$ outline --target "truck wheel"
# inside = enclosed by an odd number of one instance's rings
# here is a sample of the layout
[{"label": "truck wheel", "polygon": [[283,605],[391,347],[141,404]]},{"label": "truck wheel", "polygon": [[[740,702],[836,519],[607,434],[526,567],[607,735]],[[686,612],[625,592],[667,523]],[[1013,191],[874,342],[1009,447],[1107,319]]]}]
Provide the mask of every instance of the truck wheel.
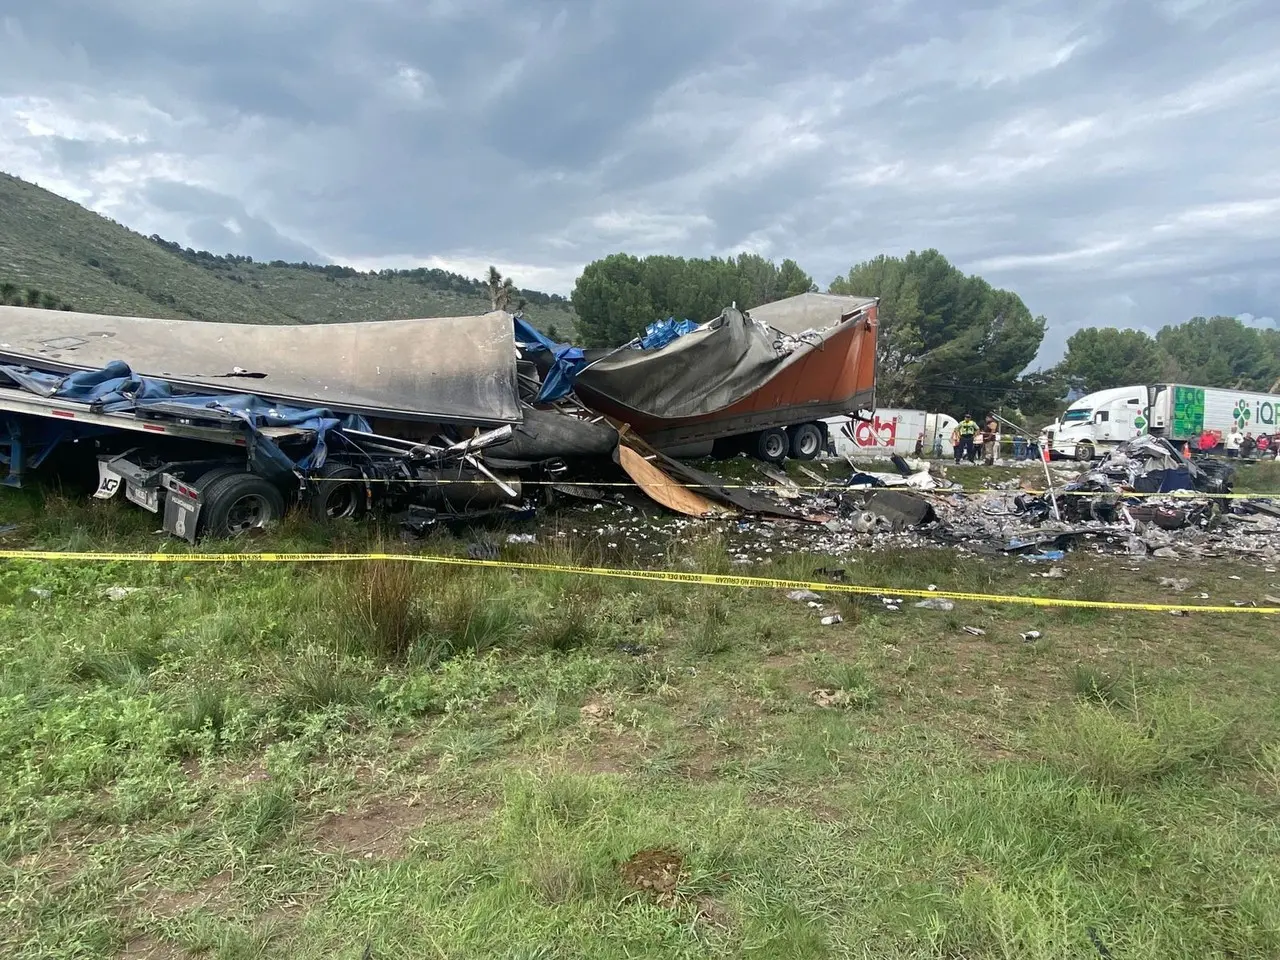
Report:
[{"label": "truck wheel", "polygon": [[1085,443],[1076,445],[1076,459],[1080,462],[1089,462],[1093,460],[1095,453],[1094,447],[1090,444]]},{"label": "truck wheel", "polygon": [[284,516],[285,499],[278,487],[261,477],[248,473],[238,472],[219,477],[201,492],[203,507],[200,518],[203,534],[217,538],[232,538],[257,529],[263,529],[279,521]]},{"label": "truck wheel", "polygon": [[336,520],[358,520],[364,517],[366,510],[366,489],[361,472],[355,467],[338,464],[328,464],[319,471],[309,505],[312,517],[321,523]]},{"label": "truck wheel", "polygon": [[214,483],[224,477],[245,473],[242,467],[223,466],[210,469],[196,478],[193,484],[194,488],[202,494]]},{"label": "truck wheel", "polygon": [[823,437],[821,429],[814,423],[804,423],[790,428],[790,456],[796,459],[811,460],[817,457],[823,446]]},{"label": "truck wheel", "polygon": [[786,458],[790,448],[790,440],[783,428],[770,428],[759,432],[756,436],[755,451],[757,458],[768,463],[782,463]]}]

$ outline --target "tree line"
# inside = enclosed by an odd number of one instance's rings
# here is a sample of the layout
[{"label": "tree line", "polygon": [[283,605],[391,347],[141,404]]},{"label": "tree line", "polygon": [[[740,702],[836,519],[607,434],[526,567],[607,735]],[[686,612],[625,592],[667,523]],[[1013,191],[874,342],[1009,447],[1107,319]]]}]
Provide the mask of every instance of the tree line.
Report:
[{"label": "tree line", "polygon": [[1173,382],[1265,392],[1280,392],[1280,330],[1249,328],[1236,317],[1216,316],[1210,318],[1196,317],[1179,324],[1164,326],[1153,336],[1139,330],[1093,327],[1079,330],[1067,340],[1067,353],[1057,369],[1065,380],[1089,392],[1138,383]]},{"label": "tree line", "polygon": [[11,281],[0,281],[0,305],[24,306],[34,308],[70,311],[74,310],[74,306],[52,293],[29,287],[23,288]]}]

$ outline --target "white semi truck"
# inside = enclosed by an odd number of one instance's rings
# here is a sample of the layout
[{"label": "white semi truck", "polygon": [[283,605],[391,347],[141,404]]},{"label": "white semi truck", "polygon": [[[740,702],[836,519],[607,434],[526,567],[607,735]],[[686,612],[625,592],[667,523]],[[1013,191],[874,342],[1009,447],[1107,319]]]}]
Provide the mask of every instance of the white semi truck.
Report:
[{"label": "white semi truck", "polygon": [[1157,384],[1120,387],[1089,394],[1074,401],[1060,419],[1045,428],[1042,441],[1055,457],[1089,461],[1124,442],[1148,433],[1195,446],[1205,432],[1216,432],[1221,439],[1237,428],[1242,432],[1274,434],[1280,409],[1280,395],[1177,384]]}]

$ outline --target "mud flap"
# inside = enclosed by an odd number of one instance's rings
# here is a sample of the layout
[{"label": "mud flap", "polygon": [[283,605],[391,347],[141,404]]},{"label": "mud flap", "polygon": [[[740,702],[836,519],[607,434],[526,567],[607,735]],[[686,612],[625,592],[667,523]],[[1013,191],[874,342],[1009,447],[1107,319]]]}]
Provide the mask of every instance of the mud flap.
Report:
[{"label": "mud flap", "polygon": [[109,467],[106,462],[99,460],[97,465],[99,481],[98,486],[93,498],[103,500],[112,499],[120,491],[124,484],[124,478]]},{"label": "mud flap", "polygon": [[198,501],[172,490],[168,490],[164,499],[164,515],[163,528],[166,532],[195,544],[197,528],[201,505]]}]

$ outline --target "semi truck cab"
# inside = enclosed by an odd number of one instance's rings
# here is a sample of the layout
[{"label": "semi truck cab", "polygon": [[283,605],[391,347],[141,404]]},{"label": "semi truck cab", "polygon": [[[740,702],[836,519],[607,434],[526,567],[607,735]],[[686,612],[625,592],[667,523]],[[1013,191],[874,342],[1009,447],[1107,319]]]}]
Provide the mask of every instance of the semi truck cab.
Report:
[{"label": "semi truck cab", "polygon": [[1102,452],[1147,432],[1149,428],[1145,387],[1131,386],[1095,392],[1079,399],[1070,406],[1060,419],[1046,428],[1045,439],[1054,456],[1082,461],[1092,460]]}]

